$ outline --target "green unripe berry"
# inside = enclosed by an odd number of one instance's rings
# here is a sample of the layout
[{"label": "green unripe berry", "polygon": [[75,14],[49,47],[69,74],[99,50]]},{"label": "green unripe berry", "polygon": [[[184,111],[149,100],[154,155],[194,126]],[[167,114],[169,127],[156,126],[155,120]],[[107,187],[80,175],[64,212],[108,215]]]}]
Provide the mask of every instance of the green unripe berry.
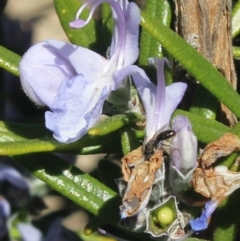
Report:
[{"label": "green unripe berry", "polygon": [[164,206],[162,207],[157,211],[157,215],[158,223],[164,228],[165,228],[171,224],[174,220],[175,218],[174,211],[168,206]]}]

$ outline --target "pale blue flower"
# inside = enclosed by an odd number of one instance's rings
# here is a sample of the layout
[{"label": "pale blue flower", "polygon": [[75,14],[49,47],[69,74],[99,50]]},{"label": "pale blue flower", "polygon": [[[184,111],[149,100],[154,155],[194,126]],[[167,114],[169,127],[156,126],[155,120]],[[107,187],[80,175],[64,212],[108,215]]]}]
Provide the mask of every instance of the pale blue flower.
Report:
[{"label": "pale blue flower", "polygon": [[121,78],[120,79],[124,78],[128,75],[132,75],[134,82],[136,86],[141,99],[143,103],[146,114],[147,121],[146,124],[146,131],[145,144],[150,140],[158,133],[169,128],[169,122],[172,114],[180,102],[184,94],[187,87],[185,83],[180,82],[172,84],[166,87],[165,85],[164,68],[164,63],[168,60],[164,59],[155,58],[157,59],[151,59],[156,66],[157,70],[157,86],[151,82],[143,70],[136,66],[128,66],[120,70],[115,73],[115,79]]},{"label": "pale blue flower", "polygon": [[[173,112],[181,100],[183,96],[187,86],[185,83],[175,83],[165,87],[164,69],[164,65],[165,59],[155,59],[155,63],[157,70],[157,86],[151,82],[143,70],[136,66],[128,66],[116,72],[114,77],[122,79],[131,74],[138,91],[143,103],[146,114],[146,134],[145,143],[154,138],[155,134],[160,132],[169,128],[169,124],[170,118]],[[152,185],[151,188],[146,189],[144,193],[144,197],[135,197],[131,200],[125,199],[120,209],[121,214],[121,218],[125,218],[130,216],[129,213],[133,216],[139,214],[148,204],[151,195],[152,189]],[[128,183],[125,193],[126,197],[131,188],[132,182],[139,177],[131,176]],[[159,174],[160,169],[155,172],[151,171],[152,175],[154,175],[155,183],[159,177],[158,172]],[[147,182],[152,177],[146,176],[144,180]],[[133,167],[136,169],[140,168],[139,167],[138,163]],[[135,170],[134,174],[136,175],[139,173]],[[144,161],[144,158],[138,162]]]},{"label": "pale blue flower", "polygon": [[177,115],[173,120],[172,125],[172,129],[177,133],[171,138],[170,157],[170,185],[174,191],[180,191],[187,187],[191,179],[193,171],[194,171],[197,165],[197,139],[195,135],[192,130],[191,125],[187,117],[181,115]]},{"label": "pale blue flower", "polygon": [[[54,40],[47,40],[31,47],[23,57],[19,66],[21,82],[23,89],[32,101],[41,106],[47,106],[52,110],[45,113],[46,127],[53,131],[53,136],[59,141],[65,143],[69,143],[77,140],[83,136],[87,131],[91,127],[97,122],[102,112],[102,107],[104,102],[109,95],[111,91],[116,90],[123,79],[116,72],[121,69],[134,63],[138,56],[138,39],[140,16],[140,12],[136,4],[123,0],[116,1],[112,0],[89,0],[79,10],[77,14],[77,19],[70,23],[70,27],[81,28],[88,24],[97,6],[104,2],[108,2],[112,6],[115,25],[110,54],[110,59],[106,59],[100,55],[88,49],[78,46]],[[89,16],[87,20],[78,19],[79,15],[88,4],[93,4]]]},{"label": "pale blue flower", "polygon": [[192,220],[189,222],[192,229],[192,230],[196,232],[199,231],[203,230],[207,228],[209,223],[209,220],[213,212],[214,212],[218,205],[218,202],[213,200],[209,200],[205,205],[205,210],[204,210],[199,218]]}]

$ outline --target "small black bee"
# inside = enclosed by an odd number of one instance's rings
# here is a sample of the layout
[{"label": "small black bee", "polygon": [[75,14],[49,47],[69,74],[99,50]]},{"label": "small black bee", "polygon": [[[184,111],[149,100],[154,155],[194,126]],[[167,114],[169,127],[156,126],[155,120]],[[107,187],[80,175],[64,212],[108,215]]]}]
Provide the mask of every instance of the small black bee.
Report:
[{"label": "small black bee", "polygon": [[155,138],[151,140],[144,146],[144,150],[143,154],[148,161],[150,158],[158,148],[159,142],[166,140],[174,136],[177,133],[173,130],[167,130],[160,132]]}]

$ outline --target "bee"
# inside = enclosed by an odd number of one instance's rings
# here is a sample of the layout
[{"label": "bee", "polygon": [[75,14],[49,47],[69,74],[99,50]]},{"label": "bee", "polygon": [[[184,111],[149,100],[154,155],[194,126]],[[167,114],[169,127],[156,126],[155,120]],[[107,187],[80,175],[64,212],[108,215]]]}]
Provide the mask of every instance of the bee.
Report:
[{"label": "bee", "polygon": [[154,154],[155,150],[157,150],[160,142],[168,139],[176,135],[176,132],[173,130],[166,130],[161,132],[154,138],[145,144],[143,154],[147,161],[148,160],[149,160],[152,155]]}]

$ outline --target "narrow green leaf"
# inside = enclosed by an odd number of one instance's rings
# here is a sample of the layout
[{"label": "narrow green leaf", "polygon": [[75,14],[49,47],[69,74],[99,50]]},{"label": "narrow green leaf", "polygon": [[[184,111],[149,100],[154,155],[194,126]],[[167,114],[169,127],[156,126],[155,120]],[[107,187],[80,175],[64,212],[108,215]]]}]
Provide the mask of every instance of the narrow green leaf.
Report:
[{"label": "narrow green leaf", "polygon": [[[110,224],[120,228],[122,230],[126,231],[123,227],[119,225],[120,216],[119,215],[119,207],[121,203],[121,198],[113,191],[94,178],[73,166],[70,167],[67,163],[56,156],[51,154],[38,154],[30,155],[13,156],[12,158],[36,176],[54,189],[91,213]],[[151,241],[149,235],[142,233],[127,232],[141,240],[147,241]]]},{"label": "narrow green leaf", "polygon": [[202,56],[173,31],[159,22],[157,27],[154,19],[146,15],[146,13],[142,12],[141,19],[141,26],[151,34],[155,38],[159,41],[166,50],[194,77],[207,89],[216,97],[223,103],[240,118],[240,97],[234,90],[221,73],[220,73]]},{"label": "narrow green leaf", "polygon": [[[164,56],[168,58],[170,62],[170,57],[162,47],[163,46],[144,29],[143,28],[141,32],[140,45],[140,50],[138,63],[146,72],[150,79],[155,80],[156,78],[156,72],[155,67],[151,66],[149,66],[148,61],[149,58],[154,57],[160,57],[160,58]],[[167,26],[170,26],[171,21],[172,13],[170,6],[169,1],[165,0],[159,0],[157,1],[146,1],[145,11],[147,15],[153,17],[155,20],[155,24],[159,24],[157,23],[160,22]],[[167,85],[171,83],[172,83],[172,69],[167,66],[165,66],[165,81]]]},{"label": "narrow green leaf", "polygon": [[229,158],[229,164],[231,164],[227,166],[227,165],[225,166],[229,167],[229,170],[235,172],[239,172],[240,170],[240,164],[237,160],[237,158],[239,155],[239,154],[237,151],[236,153],[232,153]]},{"label": "narrow green leaf", "polygon": [[13,156],[13,159],[18,162],[26,168],[32,173],[43,181],[49,185],[55,190],[67,197],[93,214],[102,218],[116,225],[119,221],[119,214],[118,209],[120,202],[120,197],[114,192],[92,177],[88,174],[83,173],[83,172],[75,167],[70,167],[68,163],[55,156],[51,154],[35,154],[33,155],[29,155]]},{"label": "narrow green leaf", "polygon": [[216,118],[216,114],[219,104],[218,100],[207,90],[201,85],[199,85],[194,97],[189,111],[192,113],[197,114],[203,117],[214,120]]},{"label": "narrow green leaf", "polygon": [[52,135],[49,130],[46,129],[45,125],[41,124],[27,124],[14,122],[10,122],[0,121],[0,143],[3,142],[13,142],[26,140],[28,139],[41,138],[49,136],[53,136]]},{"label": "narrow green leaf", "polygon": [[240,224],[239,219],[240,221],[239,197],[240,199],[240,190],[237,190],[232,194],[225,200],[224,201],[216,211],[216,215],[214,219],[215,230],[214,234],[213,241],[221,241],[225,240],[230,241],[235,241],[237,237],[238,231],[239,233]]},{"label": "narrow green leaf", "polygon": [[132,151],[133,150],[139,147],[142,144],[139,141],[139,140],[136,135],[136,132],[132,129],[127,127],[120,130],[121,136],[121,142],[123,154],[126,155]]},{"label": "narrow green leaf", "polygon": [[238,157],[239,153],[235,152],[231,153],[229,156],[222,158],[220,159],[222,160],[218,160],[216,164],[216,165],[220,165],[228,167],[229,170],[232,171],[236,171],[234,172],[238,171],[238,165],[235,165],[237,157]]},{"label": "narrow green leaf", "polygon": [[236,59],[240,60],[240,47],[238,47],[234,46],[233,49],[233,57]]},{"label": "narrow green leaf", "polygon": [[18,68],[21,57],[15,53],[7,49],[2,46],[0,46],[0,67],[17,76],[19,76],[19,73]]},{"label": "narrow green leaf", "polygon": [[[100,32],[100,27],[98,23],[96,21],[92,20],[84,27],[80,29],[74,29],[70,28],[69,23],[75,19],[78,10],[82,4],[81,1],[77,0],[54,0],[55,8],[59,18],[62,26],[66,34],[71,42],[72,43],[77,45],[95,50],[99,49],[100,46],[96,45],[103,43],[100,41],[96,41],[99,37]],[[85,20],[89,17],[89,12],[86,8],[82,13],[80,17]]]},{"label": "narrow green leaf", "polygon": [[7,139],[7,136],[5,139],[6,142],[0,142],[0,156],[13,155],[20,155],[30,153],[44,152],[61,151],[70,151],[77,154],[85,154],[108,153],[112,153],[121,151],[120,141],[118,135],[114,134],[107,135],[103,137],[93,137],[86,135],[82,138],[74,143],[66,144],[61,143],[57,141],[53,138],[48,137],[39,139],[19,139],[12,141]]},{"label": "narrow green leaf", "polygon": [[135,132],[134,136],[135,135],[137,139],[143,139],[145,136],[145,132],[146,134],[145,129],[142,130],[134,130],[134,134]]},{"label": "narrow green leaf", "polygon": [[88,134],[92,136],[102,136],[117,130],[123,127],[124,126],[134,122],[142,121],[144,120],[144,116],[139,114],[135,112],[130,112],[128,113],[115,115],[104,120],[100,122],[93,127],[88,130]]},{"label": "narrow green leaf", "polygon": [[94,137],[86,135],[82,138],[76,142],[69,144],[65,144],[57,142],[56,140],[52,138],[52,133],[46,129],[44,125],[38,124],[26,124],[11,122],[6,122],[0,121],[0,155],[15,155],[39,152],[62,151],[68,151],[70,150],[76,153],[82,154],[86,154],[102,152],[111,153],[120,151],[120,139],[117,133],[114,133],[106,136],[100,137]]},{"label": "narrow green leaf", "polygon": [[239,136],[240,139],[240,122],[238,122],[231,130],[230,132],[234,133],[235,135]]},{"label": "narrow green leaf", "polygon": [[13,155],[18,155],[30,153],[41,152],[59,151],[64,150],[69,150],[70,146],[65,144],[59,143],[54,139],[52,138],[45,138],[47,139],[42,139],[20,140],[13,142],[14,141],[4,142],[0,143],[0,156]]},{"label": "narrow green leaf", "polygon": [[[140,49],[139,60],[139,64],[144,66],[148,66],[148,58],[153,57],[161,57],[163,56],[161,44],[153,37],[152,37],[146,29],[143,29],[141,33]],[[167,26],[169,26],[171,21],[171,10],[169,2],[166,0],[159,0],[157,1],[146,1],[145,11],[147,15],[153,17],[155,22],[155,27],[159,22]]]},{"label": "narrow green leaf", "polygon": [[233,39],[235,37],[239,34],[240,30],[240,0],[238,0],[234,6],[232,13],[232,35]]}]

